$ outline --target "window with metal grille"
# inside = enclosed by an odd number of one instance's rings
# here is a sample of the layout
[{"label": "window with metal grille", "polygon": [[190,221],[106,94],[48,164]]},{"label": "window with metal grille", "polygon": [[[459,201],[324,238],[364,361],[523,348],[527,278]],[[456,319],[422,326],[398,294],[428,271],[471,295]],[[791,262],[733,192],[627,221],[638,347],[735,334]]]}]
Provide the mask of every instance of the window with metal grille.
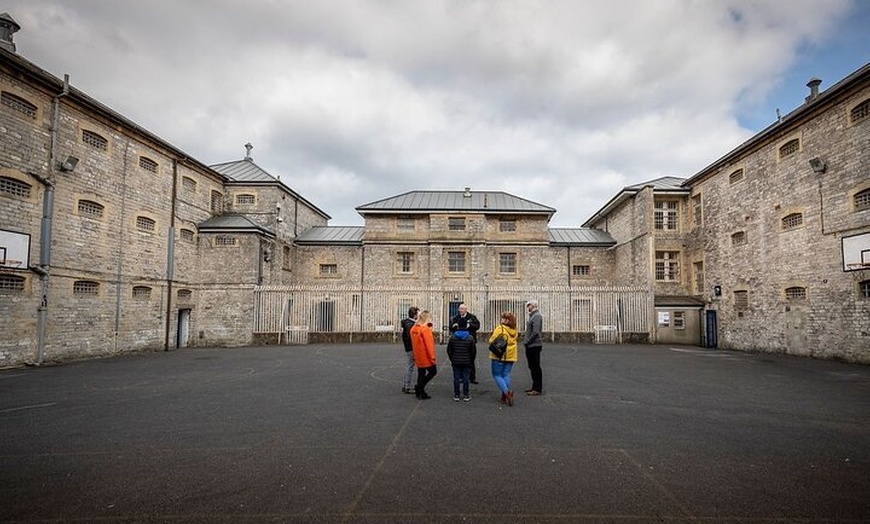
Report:
[{"label": "window with metal grille", "polygon": [[678,210],[678,201],[655,201],[655,229],[660,230],[677,230]]},{"label": "window with metal grille", "polygon": [[25,278],[21,276],[12,274],[0,274],[0,292],[23,292],[25,288]]},{"label": "window with metal grille", "polygon": [[701,226],[703,222],[702,211],[702,202],[701,195],[697,194],[692,197],[693,221],[695,226]]},{"label": "window with metal grille", "polygon": [[448,217],[448,229],[451,231],[464,231],[466,228],[466,219],[463,217]]},{"label": "window with metal grille", "polygon": [[195,234],[194,231],[187,229],[182,228],[179,233],[180,239],[186,242],[194,243]]},{"label": "window with metal grille", "polygon": [[572,265],[572,276],[589,276],[591,273],[591,265]]},{"label": "window with metal grille", "polygon": [[153,219],[143,216],[137,216],[136,221],[136,226],[138,231],[148,233],[152,233],[155,231],[156,223]]},{"label": "window with metal grille", "polygon": [[217,235],[214,239],[214,246],[234,246],[238,243],[236,237],[232,236],[221,235]]},{"label": "window with metal grille", "polygon": [[696,294],[701,294],[704,292],[705,286],[704,270],[703,261],[693,263],[694,289]]},{"label": "window with metal grille", "polygon": [[134,286],[132,289],[132,296],[134,299],[145,300],[151,298],[152,288],[147,286]]},{"label": "window with metal grille", "polygon": [[38,107],[23,98],[8,92],[4,91],[0,95],[0,104],[32,119],[36,119]]},{"label": "window with metal grille", "polygon": [[407,274],[413,273],[414,267],[414,252],[398,252],[397,257],[398,273]]},{"label": "window with metal grille", "polygon": [[415,231],[415,219],[406,217],[397,217],[396,227],[397,231],[404,232],[411,232]]},{"label": "window with metal grille", "polygon": [[854,206],[856,210],[863,210],[870,209],[870,189],[866,189],[859,192],[854,195],[853,200]]},{"label": "window with metal grille", "polygon": [[499,274],[514,275],[517,273],[517,253],[499,253]]},{"label": "window with metal grille", "polygon": [[30,184],[8,177],[0,177],[0,193],[25,198],[29,198],[31,193],[32,187]]},{"label": "window with metal grille", "polygon": [[685,311],[673,311],[673,328],[676,330],[685,330]]},{"label": "window with metal grille", "polygon": [[499,232],[515,232],[517,228],[516,219],[499,219]]},{"label": "window with metal grille", "polygon": [[655,265],[656,281],[677,281],[679,278],[679,252],[665,251],[656,251],[655,256],[656,260]]},{"label": "window with metal grille", "polygon": [[744,169],[738,169],[734,171],[729,175],[729,183],[734,184],[744,180]]},{"label": "window with metal grille", "polygon": [[182,179],[182,189],[189,192],[195,192],[197,187],[197,182],[193,179],[189,177],[184,176]]},{"label": "window with metal grille", "polygon": [[734,302],[735,310],[742,311],[748,309],[749,305],[748,295],[748,291],[745,290],[733,291]]},{"label": "window with metal grille", "polygon": [[800,140],[796,138],[789,141],[783,145],[779,149],[779,153],[780,159],[785,158],[798,152],[800,148]]},{"label": "window with metal grille", "polygon": [[864,299],[870,299],[870,280],[867,280],[859,282],[859,287],[860,297]]},{"label": "window with metal grille", "polygon": [[221,213],[223,210],[223,195],[218,191],[212,190],[210,200],[210,208],[212,212],[217,213]]},{"label": "window with metal grille", "polygon": [[745,231],[739,231],[731,234],[731,242],[732,246],[738,246],[743,245],[747,243],[747,239]]},{"label": "window with metal grille", "polygon": [[292,270],[292,252],[290,246],[283,246],[283,250],[282,269],[287,270]]},{"label": "window with metal grille", "polygon": [[107,151],[108,147],[108,140],[104,137],[97,133],[89,130],[82,130],[82,142],[96,149],[103,151]]},{"label": "window with metal grille", "polygon": [[850,112],[850,119],[852,123],[856,123],[865,119],[870,115],[870,99],[869,99],[862,102],[853,108]]},{"label": "window with metal grille", "polygon": [[236,196],[236,205],[251,205],[255,204],[255,195],[251,194],[240,194]]},{"label": "window with metal grille", "polygon": [[792,213],[782,218],[781,222],[783,230],[788,230],[796,228],[803,224],[803,217],[801,213]]},{"label": "window with metal grille", "polygon": [[81,280],[73,282],[73,294],[76,296],[97,296],[99,293],[100,285],[98,282]]},{"label": "window with metal grille", "polygon": [[104,211],[104,206],[96,202],[85,200],[78,200],[78,211],[80,215],[92,218],[99,219],[103,217]]},{"label": "window with metal grille", "polygon": [[192,290],[188,289],[179,289],[177,292],[177,299],[180,300],[187,300],[191,299],[192,295]]},{"label": "window with metal grille", "polygon": [[785,289],[785,295],[787,300],[806,300],[807,296],[806,292],[806,288],[802,287],[790,287]]},{"label": "window with metal grille", "polygon": [[143,156],[139,156],[139,166],[144,169],[153,173],[158,173],[158,163],[150,158]]},{"label": "window with metal grille", "polygon": [[338,271],[337,264],[320,264],[319,269],[321,275],[337,275]]},{"label": "window with metal grille", "polygon": [[453,273],[464,273],[466,270],[466,253],[463,251],[448,251],[448,272]]}]

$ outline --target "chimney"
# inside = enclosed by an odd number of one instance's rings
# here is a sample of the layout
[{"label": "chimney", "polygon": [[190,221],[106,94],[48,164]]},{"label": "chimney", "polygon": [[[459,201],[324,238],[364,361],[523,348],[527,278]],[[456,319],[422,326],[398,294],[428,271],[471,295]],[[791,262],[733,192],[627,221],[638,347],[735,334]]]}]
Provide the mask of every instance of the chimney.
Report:
[{"label": "chimney", "polygon": [[16,49],[13,39],[13,34],[21,28],[19,24],[7,13],[2,13],[0,16],[0,47],[6,50],[15,53]]},{"label": "chimney", "polygon": [[806,97],[805,101],[808,103],[812,101],[819,96],[819,86],[822,82],[822,80],[814,77],[810,79],[806,85],[810,88],[810,95]]},{"label": "chimney", "polygon": [[244,160],[248,161],[252,161],[251,152],[253,148],[252,144],[250,142],[246,143],[244,147],[246,148],[246,154],[244,158]]},{"label": "chimney", "polygon": [[466,198],[470,198],[471,196],[471,187],[465,187],[463,197]]}]

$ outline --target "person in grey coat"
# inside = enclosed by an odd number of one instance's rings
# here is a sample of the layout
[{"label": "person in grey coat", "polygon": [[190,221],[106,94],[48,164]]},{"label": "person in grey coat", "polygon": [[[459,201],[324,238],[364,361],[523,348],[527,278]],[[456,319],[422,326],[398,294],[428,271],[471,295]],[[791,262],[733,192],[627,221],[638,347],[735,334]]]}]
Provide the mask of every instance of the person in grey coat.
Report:
[{"label": "person in grey coat", "polygon": [[528,396],[538,396],[543,393],[542,378],[541,356],[542,350],[542,316],[539,310],[539,305],[537,300],[529,300],[526,304],[529,315],[523,340],[525,349],[525,353],[532,380],[532,386],[525,391]]}]

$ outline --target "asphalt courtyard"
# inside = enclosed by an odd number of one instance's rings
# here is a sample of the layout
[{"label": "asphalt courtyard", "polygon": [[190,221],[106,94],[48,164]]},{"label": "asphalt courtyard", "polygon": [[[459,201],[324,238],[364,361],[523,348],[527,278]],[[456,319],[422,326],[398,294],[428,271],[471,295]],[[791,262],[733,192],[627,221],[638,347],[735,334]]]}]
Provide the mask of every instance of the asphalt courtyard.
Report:
[{"label": "asphalt courtyard", "polygon": [[[404,354],[399,345],[366,344],[185,350],[134,355],[48,367],[0,370],[0,521],[9,522],[564,523],[719,523],[870,522],[870,367],[784,356],[662,346],[545,346],[543,357],[545,395],[537,397],[518,396],[514,407],[501,406],[484,357],[478,359],[480,384],[472,387],[471,403],[452,402],[452,374],[442,345],[438,347],[439,373],[428,388],[433,399],[422,401],[401,393],[400,377]],[[513,385],[521,393],[530,383],[522,358],[513,371]]]}]

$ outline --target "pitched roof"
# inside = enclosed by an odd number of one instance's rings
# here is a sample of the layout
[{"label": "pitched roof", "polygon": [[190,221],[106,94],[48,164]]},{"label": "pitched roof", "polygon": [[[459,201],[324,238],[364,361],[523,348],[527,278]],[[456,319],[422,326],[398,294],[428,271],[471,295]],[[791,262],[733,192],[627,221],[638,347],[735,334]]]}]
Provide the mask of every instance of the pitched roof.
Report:
[{"label": "pitched roof", "polygon": [[360,226],[316,226],[306,230],[295,238],[294,243],[301,245],[362,245],[364,227]]},{"label": "pitched roof", "polygon": [[219,216],[212,217],[197,225],[199,232],[214,233],[256,233],[265,235],[269,237],[275,237],[275,233],[253,222],[243,215],[231,213],[227,213]]},{"label": "pitched roof", "polygon": [[589,228],[550,228],[548,231],[548,239],[551,245],[574,246],[611,246],[617,243],[608,233],[597,229]]},{"label": "pitched roof", "polygon": [[401,213],[461,212],[480,212],[496,214],[539,214],[546,215],[548,219],[557,211],[553,208],[500,191],[467,191],[412,191],[359,206],[355,208],[361,215],[376,213],[386,213],[390,214]]},{"label": "pitched roof", "polygon": [[705,301],[691,296],[663,295],[656,295],[654,298],[654,307],[682,307],[703,308],[705,305]]},{"label": "pitched roof", "polygon": [[654,193],[679,194],[690,194],[690,188],[682,186],[686,179],[672,176],[664,176],[656,179],[625,187],[601,208],[595,214],[582,224],[585,228],[591,226],[595,221],[609,213],[624,201],[634,196],[646,187],[652,187]]}]

